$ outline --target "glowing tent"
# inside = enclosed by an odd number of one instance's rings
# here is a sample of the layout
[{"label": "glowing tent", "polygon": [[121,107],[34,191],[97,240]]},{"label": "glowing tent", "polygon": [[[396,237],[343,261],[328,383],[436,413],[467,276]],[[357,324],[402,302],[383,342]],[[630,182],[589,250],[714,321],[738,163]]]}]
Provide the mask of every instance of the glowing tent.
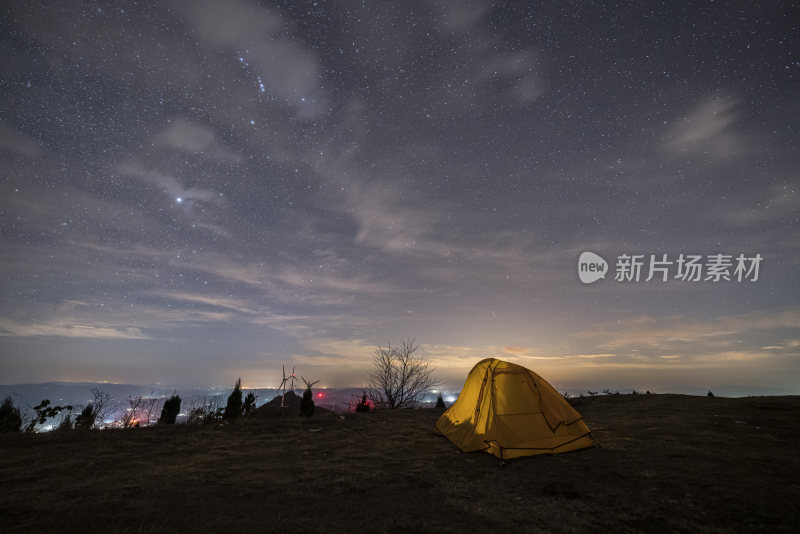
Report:
[{"label": "glowing tent", "polygon": [[437,421],[436,428],[464,452],[477,451],[486,451],[503,460],[522,456],[565,452],[592,446],[593,442],[589,429],[578,412],[546,381],[535,373],[521,366],[489,357],[481,361],[471,370],[458,398]]}]

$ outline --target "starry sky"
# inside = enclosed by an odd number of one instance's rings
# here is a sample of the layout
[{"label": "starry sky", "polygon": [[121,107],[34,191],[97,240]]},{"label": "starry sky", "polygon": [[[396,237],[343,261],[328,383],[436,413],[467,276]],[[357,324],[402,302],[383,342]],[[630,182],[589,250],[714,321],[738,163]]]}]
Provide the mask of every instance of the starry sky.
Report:
[{"label": "starry sky", "polygon": [[[6,1],[0,11],[0,384],[56,380],[201,385],[232,383],[240,375],[246,385],[277,386],[283,363],[325,386],[360,386],[375,346],[413,337],[447,387],[459,388],[473,364],[490,355],[525,365],[561,388],[633,387],[661,391],[680,384],[704,389],[733,384],[800,393],[800,194],[800,10],[790,2],[635,2],[289,2],[46,2]],[[606,277],[588,285],[579,279],[578,256],[589,250],[608,262]],[[641,278],[615,276],[621,255],[643,256]],[[681,278],[677,259],[700,255],[701,279]],[[736,271],[738,256],[761,259],[757,271]],[[652,260],[665,260],[667,272],[646,280]],[[705,278],[729,258],[722,277]]]}]

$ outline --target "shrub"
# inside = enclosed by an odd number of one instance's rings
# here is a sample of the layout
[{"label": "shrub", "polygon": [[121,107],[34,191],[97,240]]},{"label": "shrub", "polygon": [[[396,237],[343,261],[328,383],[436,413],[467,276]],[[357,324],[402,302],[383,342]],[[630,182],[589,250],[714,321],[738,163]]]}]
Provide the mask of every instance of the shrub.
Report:
[{"label": "shrub", "polygon": [[88,430],[94,427],[97,414],[93,404],[90,402],[85,406],[81,412],[75,419],[74,429],[78,430]]},{"label": "shrub", "polygon": [[228,398],[226,407],[223,415],[223,419],[232,421],[238,419],[242,413],[242,402],[241,381],[240,377],[236,383],[234,389]]},{"label": "shrub", "polygon": [[73,430],[73,424],[72,420],[71,413],[67,413],[65,417],[63,417],[61,421],[55,429],[55,431],[60,432],[67,432]]},{"label": "shrub", "polygon": [[123,412],[120,421],[121,426],[126,429],[133,428],[138,428],[149,425],[153,419],[153,413],[157,411],[158,405],[161,403],[152,391],[149,396],[139,396],[133,397],[129,396],[128,400],[130,407]]},{"label": "shrub", "polygon": [[192,400],[188,413],[187,423],[192,424],[213,424],[221,421],[223,417],[224,411],[221,405],[221,400],[220,396],[215,395],[213,396],[204,396],[198,399]]},{"label": "shrub", "polygon": [[22,425],[22,420],[20,410],[14,406],[11,397],[8,395],[0,405],[0,432],[20,432]]},{"label": "shrub", "polygon": [[181,401],[181,397],[174,393],[170,398],[165,401],[158,422],[160,424],[175,424],[178,415],[180,411]]},{"label": "shrub", "polygon": [[362,396],[361,400],[356,406],[356,412],[358,413],[367,412],[371,412],[371,407],[367,399],[367,395],[365,392]]}]

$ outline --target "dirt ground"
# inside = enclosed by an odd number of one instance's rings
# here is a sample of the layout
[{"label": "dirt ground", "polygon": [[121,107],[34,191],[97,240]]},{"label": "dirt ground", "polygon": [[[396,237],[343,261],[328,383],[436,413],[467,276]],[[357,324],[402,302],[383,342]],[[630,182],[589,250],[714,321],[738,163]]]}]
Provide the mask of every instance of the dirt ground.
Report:
[{"label": "dirt ground", "polygon": [[290,416],[258,418],[222,427],[187,426],[28,435],[0,435],[0,530],[7,532],[409,532],[800,532],[800,397],[709,398],[672,395],[619,395],[575,400],[599,446],[561,455],[531,457],[510,461],[502,468],[499,460],[485,453],[462,454],[433,428],[440,410],[401,410],[345,416],[323,413],[311,419]]}]

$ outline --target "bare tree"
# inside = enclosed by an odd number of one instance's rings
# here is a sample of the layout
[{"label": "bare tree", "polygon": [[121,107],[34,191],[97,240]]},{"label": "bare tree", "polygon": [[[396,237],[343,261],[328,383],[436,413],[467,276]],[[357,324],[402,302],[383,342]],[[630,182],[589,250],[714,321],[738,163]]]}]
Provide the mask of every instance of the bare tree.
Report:
[{"label": "bare tree", "polygon": [[79,414],[75,419],[75,429],[81,429],[102,428],[105,423],[105,419],[116,412],[117,407],[110,394],[103,391],[98,388],[92,388],[91,392],[93,396],[93,400],[85,405],[79,406]]},{"label": "bare tree", "polygon": [[222,405],[222,397],[219,395],[207,396],[209,395],[203,395],[191,400],[190,407],[188,411],[187,423],[192,424],[211,424],[221,422],[224,412]]},{"label": "bare tree", "polygon": [[415,340],[404,340],[399,347],[392,347],[388,341],[386,347],[379,346],[375,351],[372,367],[368,374],[369,399],[378,407],[384,407],[392,409],[416,405],[424,393],[441,384],[433,375],[434,370],[430,366],[430,362],[419,357],[414,354],[418,348],[415,344]]},{"label": "bare tree", "polygon": [[120,423],[123,428],[134,428],[149,425],[153,418],[153,412],[157,413],[160,406],[160,399],[153,396],[152,391],[149,397],[138,396],[136,397],[129,397],[128,400],[130,407],[125,410],[122,414]]},{"label": "bare tree", "polygon": [[116,412],[117,406],[110,394],[101,390],[98,388],[92,388],[91,392],[93,396],[93,401],[94,410],[96,415],[95,424],[101,426],[105,423],[105,420]]}]

